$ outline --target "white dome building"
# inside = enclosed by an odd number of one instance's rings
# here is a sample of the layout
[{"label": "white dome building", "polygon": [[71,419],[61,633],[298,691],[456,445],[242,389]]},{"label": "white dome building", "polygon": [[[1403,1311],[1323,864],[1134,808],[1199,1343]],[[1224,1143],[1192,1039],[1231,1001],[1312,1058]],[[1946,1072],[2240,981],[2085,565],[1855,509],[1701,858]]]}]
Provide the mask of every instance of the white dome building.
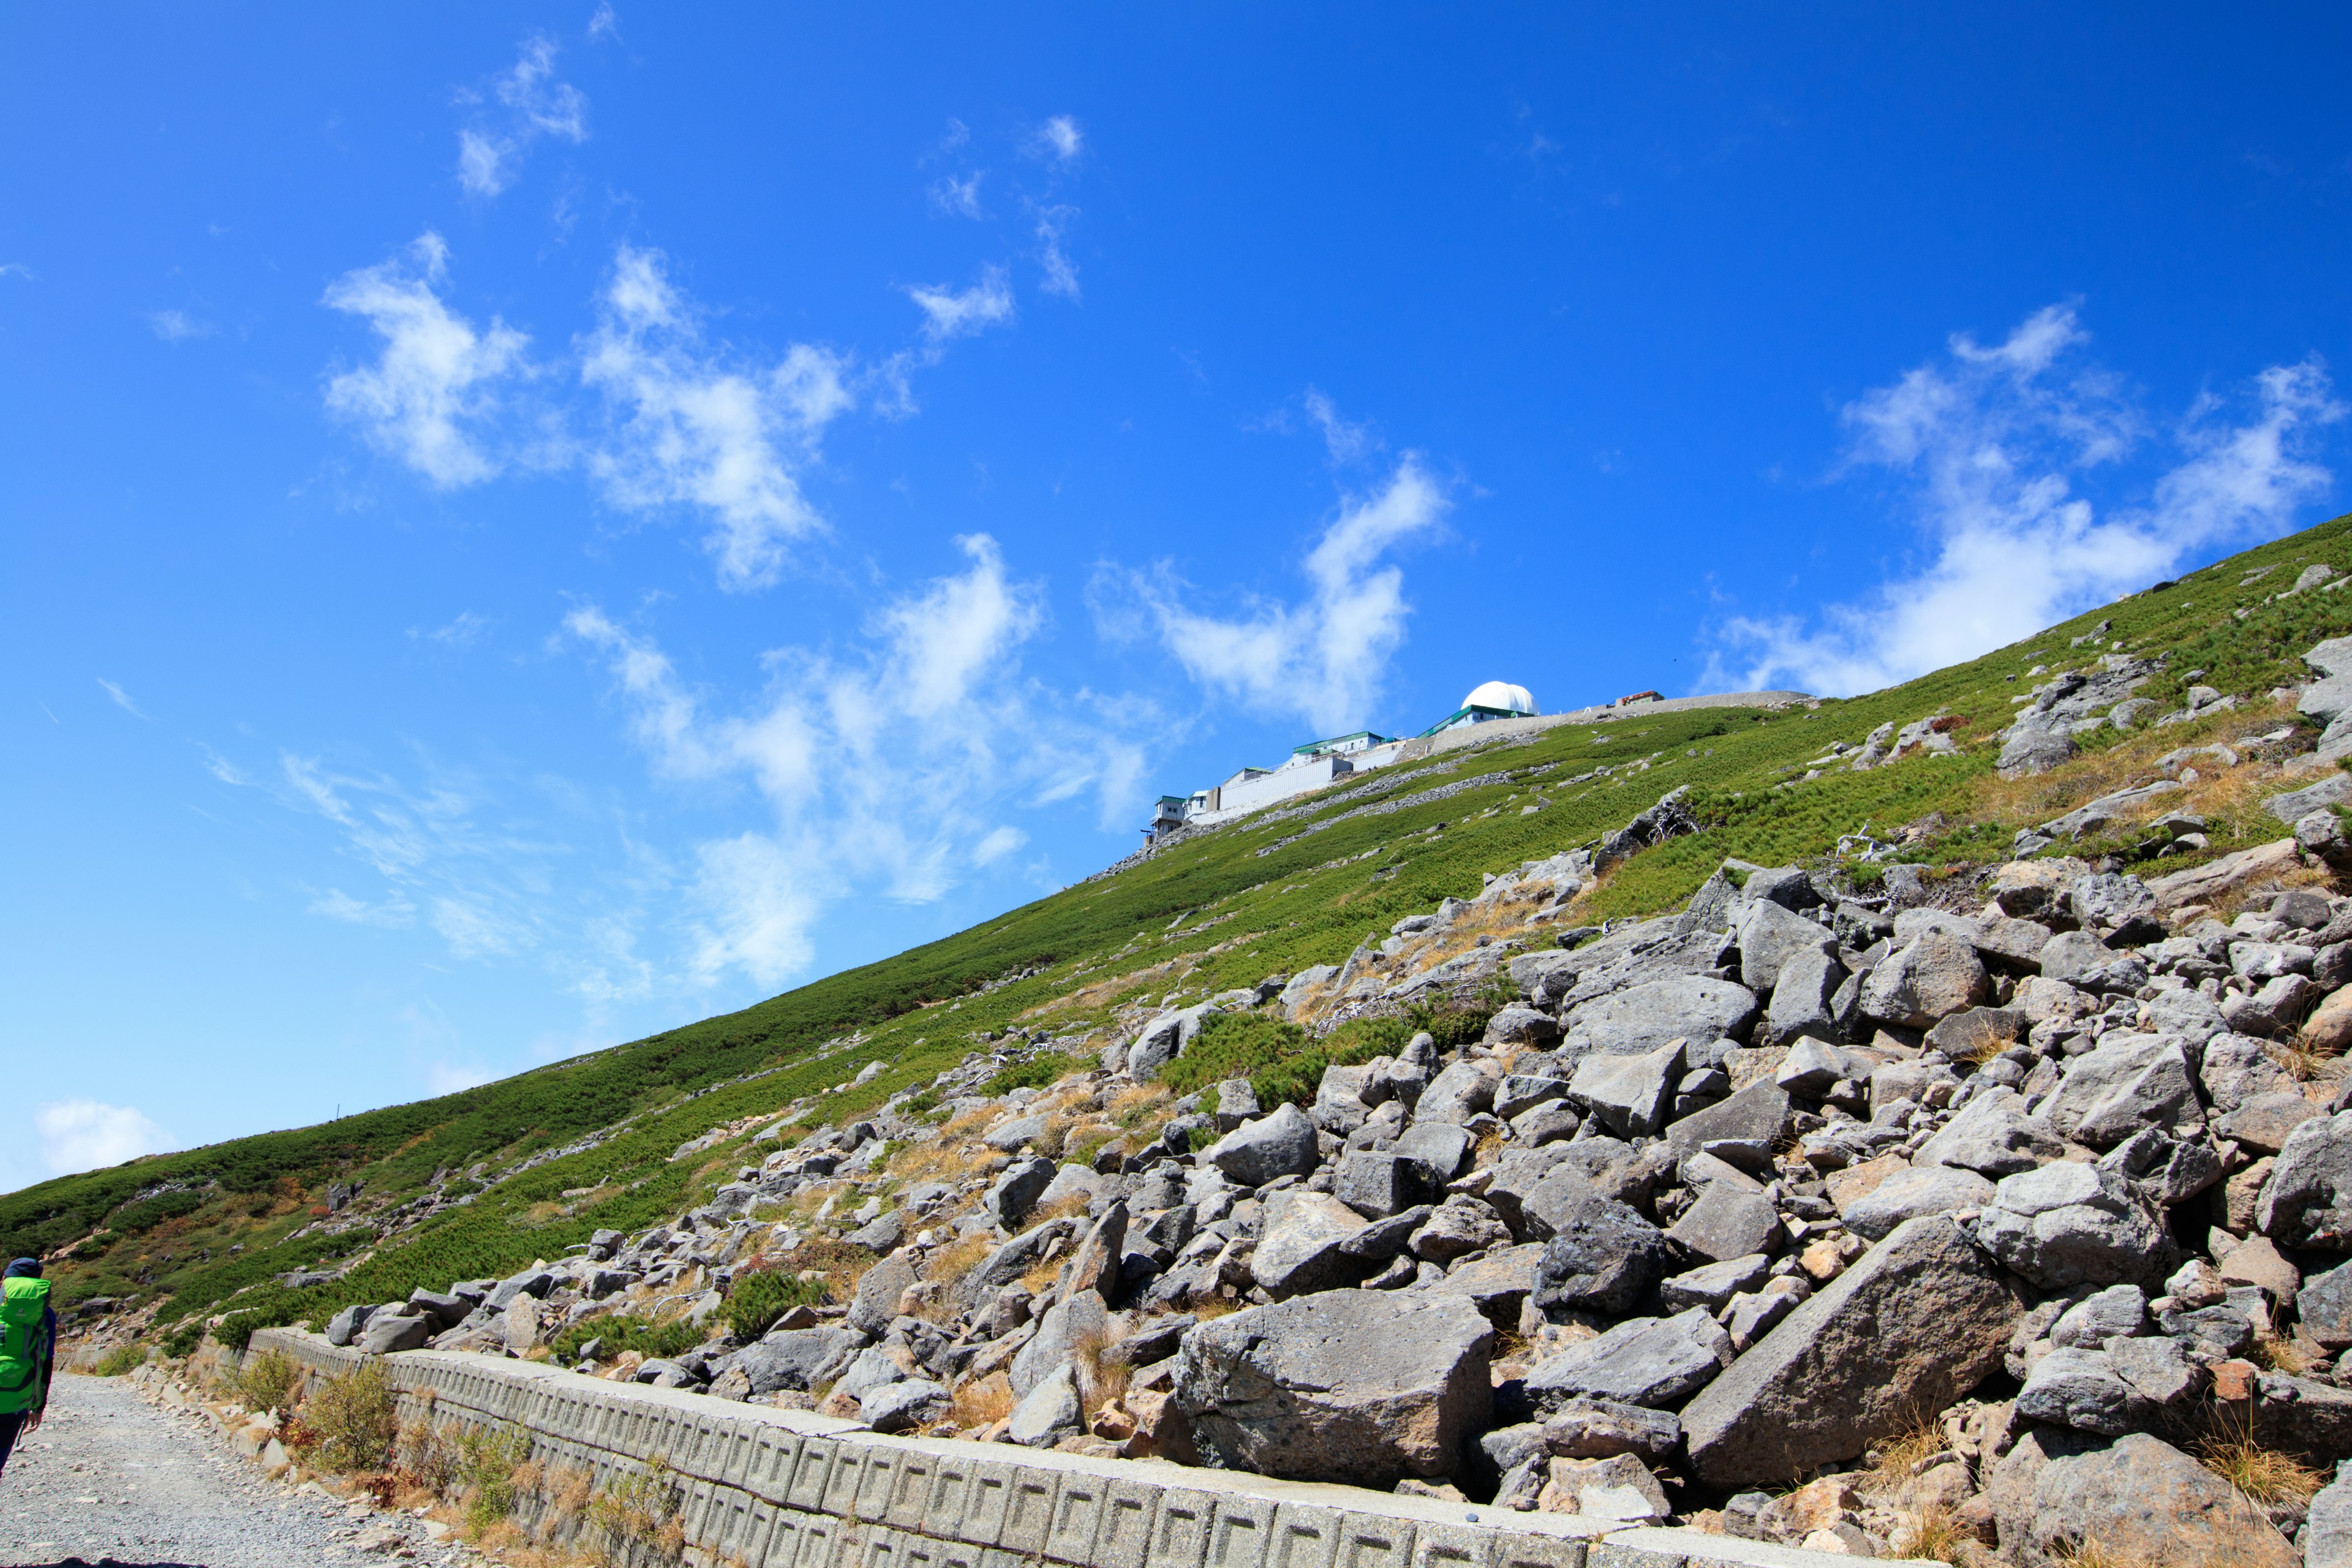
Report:
[{"label": "white dome building", "polygon": [[1524,686],[1491,679],[1474,689],[1462,701],[1462,709],[1484,708],[1518,715],[1534,716],[1538,710],[1532,696]]}]

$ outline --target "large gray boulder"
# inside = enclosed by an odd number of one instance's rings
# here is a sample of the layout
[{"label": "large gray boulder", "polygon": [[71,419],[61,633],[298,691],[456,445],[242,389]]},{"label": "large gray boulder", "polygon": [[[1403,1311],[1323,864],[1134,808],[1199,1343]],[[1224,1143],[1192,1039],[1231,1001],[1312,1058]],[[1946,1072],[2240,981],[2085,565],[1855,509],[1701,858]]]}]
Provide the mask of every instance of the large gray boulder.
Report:
[{"label": "large gray boulder", "polygon": [[1994,1470],[1986,1489],[2000,1535],[2001,1559],[2023,1568],[2066,1568],[2092,1542],[2112,1562],[2220,1563],[2246,1568],[2299,1568],[2303,1559],[2275,1530],[2223,1479],[2170,1445],[2141,1432],[2107,1439],[2091,1434],[2036,1428],[2026,1432]]},{"label": "large gray boulder", "polygon": [[1006,1232],[1016,1231],[1056,1174],[1055,1163],[1049,1159],[1035,1157],[1016,1161],[1003,1173],[984,1195],[983,1205],[992,1222]]},{"label": "large gray boulder", "polygon": [[1579,1182],[1547,1190],[1547,1222],[1552,1228],[1538,1270],[1534,1298],[1536,1308],[1548,1312],[1600,1311],[1614,1315],[1631,1311],[1664,1274],[1672,1251],[1663,1233],[1631,1208]]},{"label": "large gray boulder", "polygon": [[1339,1289],[1247,1310],[1198,1325],[1185,1333],[1175,1373],[1174,1398],[1204,1453],[1224,1467],[1274,1476],[1386,1488],[1407,1477],[1432,1478],[1453,1473],[1468,1436],[1491,1425],[1492,1401],[1488,1358],[1495,1331],[1475,1304],[1460,1295]]},{"label": "large gray boulder", "polygon": [[2025,1172],[2062,1156],[2065,1144],[2045,1120],[2028,1115],[2025,1098],[2011,1087],[1998,1085],[1973,1097],[1948,1124],[1927,1140],[1915,1157],[1915,1164],[1954,1167],[1996,1180]]},{"label": "large gray boulder", "polygon": [[1427,1168],[1419,1162],[1391,1151],[1357,1150],[1342,1155],[1334,1175],[1333,1196],[1357,1213],[1370,1218],[1385,1218],[1417,1205],[1433,1203],[1444,1197],[1444,1181],[1433,1180]]},{"label": "large gray boulder", "polygon": [[2288,1135],[2258,1205],[2256,1218],[2261,1232],[2284,1246],[2313,1248],[2339,1253],[2352,1251],[2352,1110],[2304,1121]]},{"label": "large gray boulder", "polygon": [[1078,1222],[1071,1216],[1050,1219],[1004,1242],[992,1250],[957,1287],[958,1297],[965,1306],[974,1306],[992,1297],[997,1290],[1027,1274],[1056,1243],[1077,1235]]},{"label": "large gray boulder", "polygon": [[1755,993],[1732,982],[1683,975],[1646,982],[1576,1007],[1565,1020],[1568,1026],[1563,1048],[1570,1055],[1633,1056],[1654,1051],[1675,1039],[1685,1040],[1693,1058],[1708,1066],[1720,1059],[1719,1041],[1744,1041],[1758,1015]]},{"label": "large gray boulder", "polygon": [[1675,1086],[1685,1069],[1685,1043],[1678,1038],[1641,1055],[1592,1055],[1581,1059],[1569,1086],[1568,1098],[1620,1136],[1651,1136],[1659,1131],[1672,1104]]},{"label": "large gray boulder", "polygon": [[1285,1102],[1268,1115],[1242,1125],[1200,1152],[1196,1163],[1213,1167],[1239,1186],[1255,1188],[1284,1175],[1307,1175],[1317,1167],[1319,1156],[1316,1126],[1297,1106]]},{"label": "large gray boulder", "polygon": [[1742,1190],[1727,1182],[1710,1183],[1664,1234],[1688,1256],[1717,1263],[1777,1251],[1786,1236],[1772,1200],[1762,1192]]},{"label": "large gray boulder", "polygon": [[419,1311],[413,1315],[397,1315],[379,1310],[361,1330],[355,1342],[358,1349],[364,1354],[384,1354],[422,1348],[434,1332],[434,1319]]},{"label": "large gray boulder", "polygon": [[1724,1100],[1672,1122],[1665,1131],[1666,1144],[1677,1159],[1706,1149],[1711,1143],[1757,1144],[1768,1152],[1784,1130],[1791,1109],[1789,1091],[1771,1081],[1760,1081],[1736,1092]]},{"label": "large gray boulder", "polygon": [[1252,1279],[1276,1299],[1329,1289],[1361,1278],[1362,1264],[1342,1246],[1366,1226],[1366,1219],[1337,1196],[1294,1187],[1275,1194],[1265,1204],[1263,1232],[1250,1263]]},{"label": "large gray boulder", "polygon": [[1982,1207],[1994,1195],[1995,1184],[1973,1171],[1933,1164],[1895,1172],[1861,1197],[1842,1209],[1841,1215],[1849,1229],[1874,1241],[1883,1239],[1906,1221],[1922,1216]]},{"label": "large gray boulder", "polygon": [[2084,1347],[2061,1347],[2051,1350],[2031,1370],[2016,1402],[2016,1415],[2028,1420],[2112,1436],[2146,1426],[2149,1408],[2117,1372],[2105,1351]]},{"label": "large gray boulder", "polygon": [[741,1369],[749,1376],[751,1394],[764,1394],[784,1390],[807,1392],[845,1364],[866,1343],[865,1335],[839,1327],[824,1326],[804,1329],[774,1331],[728,1358],[724,1365]]},{"label": "large gray boulder", "polygon": [[884,1258],[860,1277],[856,1295],[845,1320],[848,1327],[875,1339],[882,1336],[898,1312],[898,1303],[906,1289],[917,1282],[918,1275],[909,1254],[900,1250]]},{"label": "large gray boulder", "polygon": [[1799,1308],[1715,1380],[1683,1413],[1691,1468],[1707,1484],[1726,1487],[1786,1480],[1832,1461],[1845,1461],[1905,1429],[1919,1411],[1946,1409],[2000,1366],[2008,1339],[2025,1305],[2015,1286],[1949,1216],[1909,1220]]},{"label": "large gray boulder", "polygon": [[2299,1540],[2303,1552],[2304,1568],[2352,1568],[2352,1473],[2347,1473],[2321,1490],[2310,1502],[2306,1521]]},{"label": "large gray boulder", "polygon": [[1806,950],[1789,955],[1780,966],[1768,1005],[1762,1043],[1783,1046],[1803,1037],[1834,1041],[1840,1036],[1835,999],[1849,975],[1833,952]]},{"label": "large gray boulder", "polygon": [[1525,1396],[1538,1416],[1547,1416],[1576,1399],[1599,1399],[1647,1407],[1672,1407],[1714,1381],[1733,1354],[1730,1338],[1705,1309],[1694,1307],[1670,1318],[1631,1318],[1595,1338],[1574,1343],[1538,1363],[1524,1379]]},{"label": "large gray boulder", "polygon": [[2125,1281],[2156,1289],[2178,1267],[2181,1256],[2160,1215],[2127,1179],[2113,1171],[2083,1163],[2059,1163],[2002,1179],[1978,1224],[1978,1239],[2000,1261],[2043,1290],[2063,1290],[2084,1283],[2100,1287]]},{"label": "large gray boulder", "polygon": [[1490,1072],[1484,1063],[1465,1059],[1450,1065],[1431,1080],[1413,1108],[1416,1121],[1458,1125],[1491,1107],[1499,1073]]},{"label": "large gray boulder", "polygon": [[2042,1112],[2060,1134],[2101,1150],[2108,1149],[2143,1130],[2152,1129],[2176,1138],[2192,1136],[2202,1130],[2203,1118],[2187,1051],[2179,1038],[2170,1036],[2111,1030],[2093,1051],[2071,1060],[2063,1079]]},{"label": "large gray boulder", "polygon": [[379,1309],[372,1304],[347,1306],[331,1318],[324,1335],[329,1343],[340,1347],[348,1347]]},{"label": "large gray boulder", "polygon": [[1015,1358],[1008,1373],[1015,1395],[1025,1396],[1050,1376],[1057,1367],[1069,1364],[1077,1346],[1084,1341],[1104,1342],[1108,1338],[1109,1317],[1101,1297],[1087,1290],[1049,1309],[1041,1320],[1036,1331]]},{"label": "large gray boulder", "polygon": [[1990,977],[1969,940],[1944,931],[1927,930],[1872,970],[1860,987],[1860,1008],[1866,1016],[1898,1026],[1926,1028],[1945,1016],[1987,1002],[1992,993]]},{"label": "large gray boulder", "polygon": [[1749,902],[1742,910],[1736,929],[1740,951],[1740,977],[1745,985],[1760,995],[1773,993],[1786,964],[1800,954],[1833,958],[1837,950],[1834,936],[1819,923],[1768,900]]},{"label": "large gray boulder", "polygon": [[1008,1419],[1005,1436],[1013,1443],[1031,1447],[1049,1447],[1066,1436],[1075,1436],[1083,1430],[1083,1411],[1074,1366],[1064,1363],[1021,1398]]}]

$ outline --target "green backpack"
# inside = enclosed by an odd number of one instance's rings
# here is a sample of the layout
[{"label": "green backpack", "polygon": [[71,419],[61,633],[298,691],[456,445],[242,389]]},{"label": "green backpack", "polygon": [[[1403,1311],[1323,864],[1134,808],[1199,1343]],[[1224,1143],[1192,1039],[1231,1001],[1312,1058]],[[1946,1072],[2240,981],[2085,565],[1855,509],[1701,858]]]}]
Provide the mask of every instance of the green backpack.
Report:
[{"label": "green backpack", "polygon": [[44,1323],[50,1294],[50,1282],[40,1279],[11,1278],[0,1281],[0,1415],[12,1415],[28,1411],[40,1402],[44,1390]]}]

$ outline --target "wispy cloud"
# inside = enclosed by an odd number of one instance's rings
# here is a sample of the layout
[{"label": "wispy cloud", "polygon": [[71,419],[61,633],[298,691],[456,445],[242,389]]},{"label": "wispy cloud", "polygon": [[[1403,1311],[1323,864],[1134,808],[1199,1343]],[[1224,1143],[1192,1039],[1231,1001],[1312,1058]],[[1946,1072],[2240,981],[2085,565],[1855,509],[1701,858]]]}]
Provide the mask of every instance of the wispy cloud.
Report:
[{"label": "wispy cloud", "polygon": [[167,309],[152,312],[147,319],[152,329],[157,337],[166,342],[176,342],[205,338],[214,335],[215,329],[213,324],[176,309]]},{"label": "wispy cloud", "polygon": [[101,677],[97,677],[97,683],[118,707],[138,718],[144,720],[148,717],[119,684]]},{"label": "wispy cloud", "polygon": [[619,21],[614,6],[608,3],[600,3],[592,16],[586,30],[588,38],[597,40],[618,36]]},{"label": "wispy cloud", "polygon": [[2088,338],[2072,308],[2055,305],[2037,312],[1994,345],[1956,333],[1945,355],[1859,397],[1842,412],[1850,442],[1841,472],[1884,471],[1896,478],[1906,523],[1931,559],[1852,602],[1822,606],[1811,617],[1738,616],[1725,622],[1704,680],[1763,688],[1784,682],[1834,696],[1878,689],[1979,655],[2178,571],[2194,555],[2244,539],[2273,537],[2292,527],[2297,509],[2324,492],[2333,476],[2308,455],[2312,432],[2345,414],[2317,361],[2268,367],[2237,397],[2201,396],[2168,433],[2176,457],[2137,504],[2100,510],[2074,488],[2091,471],[2120,462],[2150,436],[2152,425],[2113,374],[2083,360]]},{"label": "wispy cloud", "polygon": [[307,912],[348,923],[397,929],[414,925],[416,907],[404,898],[396,896],[373,904],[352,897],[333,887],[312,899]]},{"label": "wispy cloud", "polygon": [[1374,492],[1347,495],[1304,562],[1310,595],[1296,605],[1254,599],[1241,616],[1222,618],[1191,609],[1168,569],[1150,574],[1108,570],[1098,574],[1091,595],[1105,633],[1118,636],[1122,616],[1132,605],[1193,679],[1263,711],[1297,716],[1326,734],[1355,728],[1369,720],[1409,616],[1402,568],[1388,559],[1395,551],[1434,534],[1450,508],[1449,500],[1417,453],[1407,452]]},{"label": "wispy cloud", "polygon": [[796,343],[772,368],[737,367],[705,346],[692,310],[668,281],[661,252],[623,247],[603,299],[598,327],[580,344],[583,380],[606,397],[609,439],[590,451],[589,467],[613,504],[638,510],[686,503],[709,511],[718,523],[707,542],[718,560],[722,585],[739,589],[762,586],[775,580],[788,542],[821,531],[823,522],[803,495],[797,477],[827,425],[853,405],[842,358],[820,348]]},{"label": "wispy cloud", "polygon": [[116,1165],[137,1157],[179,1147],[175,1140],[152,1120],[136,1108],[112,1105],[89,1099],[78,1098],[41,1105],[33,1117],[46,1164],[54,1175],[70,1174]]},{"label": "wispy cloud", "polygon": [[32,281],[36,275],[31,268],[22,263],[9,262],[0,264],[0,279],[16,278]]},{"label": "wispy cloud", "polygon": [[1094,793],[1106,815],[1130,805],[1141,774],[1142,751],[1089,693],[1061,697],[1023,676],[1020,653],[1044,626],[1043,590],[1013,579],[992,539],[963,539],[968,567],[892,601],[871,618],[864,644],[844,656],[795,647],[769,655],[770,690],[743,713],[714,716],[654,640],[588,605],[567,616],[566,628],[601,657],[630,710],[633,732],[665,776],[695,782],[746,778],[757,787],[771,820],[752,829],[707,839],[694,848],[692,970],[707,980],[738,968],[763,984],[781,984],[812,962],[814,926],[833,901],[865,891],[918,903],[940,898],[974,868],[996,862],[1026,842],[1021,829],[997,818],[1009,810]]},{"label": "wispy cloud", "polygon": [[449,648],[466,648],[477,644],[489,626],[488,617],[470,610],[462,612],[448,622],[437,626],[408,628],[407,635],[411,639],[429,642]]},{"label": "wispy cloud", "polygon": [[498,414],[497,384],[522,368],[528,338],[495,319],[485,331],[450,310],[437,290],[446,278],[448,248],[438,235],[428,231],[399,256],[375,266],[349,272],[328,288],[322,300],[330,308],[365,319],[383,343],[375,363],[331,376],[325,394],[328,409],[360,425],[372,444],[399,458],[439,488],[453,488],[487,479],[499,469],[499,460],[468,427],[488,423]]},{"label": "wispy cloud", "polygon": [[935,344],[974,334],[1011,319],[1014,312],[1014,300],[1003,268],[984,268],[979,280],[960,291],[947,285],[908,287],[905,291],[924,314],[924,332]]},{"label": "wispy cloud", "polygon": [[1045,275],[1043,286],[1045,290],[1077,301],[1081,295],[1078,276],[1062,244],[1069,224],[1078,216],[1078,208],[1065,205],[1040,208],[1035,232],[1041,247],[1040,264]]},{"label": "wispy cloud", "polygon": [[934,212],[976,219],[984,216],[980,198],[980,188],[985,171],[975,171],[961,178],[950,175],[935,180],[927,190]]},{"label": "wispy cloud", "polygon": [[1084,148],[1084,134],[1074,116],[1063,114],[1051,117],[1037,128],[1035,142],[1043,155],[1063,165],[1074,163],[1081,155]]},{"label": "wispy cloud", "polygon": [[[488,83],[487,90],[462,92],[460,101],[479,107],[477,123],[459,132],[457,170],[461,185],[472,195],[490,199],[512,185],[530,147],[541,138],[550,136],[577,143],[586,140],[587,99],[575,88],[553,77],[557,46],[541,35],[525,41],[515,66]],[[591,37],[611,19],[608,6],[591,20]]]},{"label": "wispy cloud", "polygon": [[1353,424],[1342,418],[1331,398],[1318,389],[1309,387],[1303,399],[1307,415],[1323,437],[1330,460],[1335,466],[1345,467],[1359,461],[1382,445],[1369,422]]}]

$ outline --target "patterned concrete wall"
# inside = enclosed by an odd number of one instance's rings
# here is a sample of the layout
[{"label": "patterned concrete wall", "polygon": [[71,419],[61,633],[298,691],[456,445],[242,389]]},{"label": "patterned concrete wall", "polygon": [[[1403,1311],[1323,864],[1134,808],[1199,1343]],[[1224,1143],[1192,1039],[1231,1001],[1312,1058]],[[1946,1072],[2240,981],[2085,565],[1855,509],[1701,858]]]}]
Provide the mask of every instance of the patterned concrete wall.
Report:
[{"label": "patterned concrete wall", "polygon": [[[692,1562],[757,1568],[1830,1568],[1849,1559],[1672,1529],[1617,1530],[1573,1516],[1520,1513],[1338,1486],[1286,1482],[1240,1473],[964,1442],[884,1436],[848,1421],[581,1376],[540,1363],[456,1352],[412,1352],[385,1356],[404,1417],[525,1434],[541,1464],[577,1466],[602,1486],[666,1462],[685,1500],[680,1516]],[[257,1331],[248,1353],[279,1348],[329,1377],[352,1370],[364,1358],[305,1331]]]}]

